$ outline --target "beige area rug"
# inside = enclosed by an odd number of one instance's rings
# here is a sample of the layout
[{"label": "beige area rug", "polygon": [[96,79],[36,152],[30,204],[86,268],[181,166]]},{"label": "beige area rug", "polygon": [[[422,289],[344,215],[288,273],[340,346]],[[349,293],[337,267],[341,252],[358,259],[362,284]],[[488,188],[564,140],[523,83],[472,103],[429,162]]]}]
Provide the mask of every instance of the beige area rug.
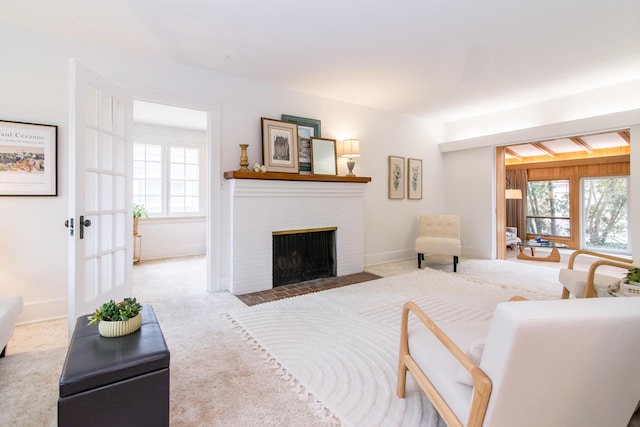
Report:
[{"label": "beige area rug", "polygon": [[[438,417],[424,395],[416,390],[414,381],[409,375],[407,399],[399,399],[395,395],[401,307],[408,300],[416,301],[436,322],[477,322],[490,320],[497,304],[515,295],[522,295],[530,299],[548,299],[560,296],[554,279],[558,276],[544,273],[535,267],[523,267],[515,283],[506,282],[508,265],[489,262],[490,273],[482,275],[478,264],[474,275],[451,274],[427,268],[413,272],[340,288],[230,311],[228,315],[235,330],[252,345],[269,366],[277,368],[280,376],[287,380],[297,394],[315,405],[325,417],[349,426],[438,426]],[[469,269],[473,263],[467,262],[465,266]]]}]

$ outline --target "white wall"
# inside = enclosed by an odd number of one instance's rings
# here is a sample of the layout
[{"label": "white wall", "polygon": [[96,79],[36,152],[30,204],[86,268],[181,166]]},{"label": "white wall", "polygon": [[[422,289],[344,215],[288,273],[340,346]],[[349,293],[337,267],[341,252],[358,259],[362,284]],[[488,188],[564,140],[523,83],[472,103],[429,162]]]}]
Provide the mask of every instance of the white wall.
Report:
[{"label": "white wall", "polygon": [[[640,187],[640,106],[640,80],[571,97],[552,100],[542,103],[445,124],[446,141],[439,146],[445,159],[447,194],[444,205],[451,206],[469,198],[476,201],[481,200],[482,209],[470,204],[460,208],[467,220],[466,225],[474,229],[472,237],[466,236],[467,254],[481,257],[496,258],[495,239],[495,184],[487,182],[487,177],[494,177],[495,147],[503,145],[591,133],[615,129],[630,128],[631,133],[630,218],[630,236],[633,258],[637,260],[640,256],[640,221],[640,197],[635,197]],[[470,164],[475,156],[481,160],[475,167]],[[454,195],[467,195],[458,201]],[[482,250],[476,253],[477,245],[482,245]]]},{"label": "white wall", "polygon": [[474,149],[470,149],[443,153],[444,163],[444,180],[446,184],[445,205],[450,213],[460,215],[461,223],[462,257],[467,257],[485,259],[495,259],[495,231],[496,227],[495,214],[495,149],[491,147],[481,147]]},{"label": "white wall", "polygon": [[[25,310],[19,321],[29,321],[65,315],[67,291],[67,231],[63,225],[68,209],[67,155],[68,59],[74,57],[113,81],[124,85],[136,98],[220,112],[213,140],[220,140],[220,147],[213,147],[212,158],[219,152],[219,165],[214,165],[213,171],[233,170],[239,168],[240,143],[247,143],[250,163],[261,161],[260,117],[278,118],[283,114],[321,119],[323,137],[342,139],[351,136],[361,139],[361,153],[355,168],[356,175],[373,177],[365,192],[365,263],[379,262],[411,256],[418,214],[424,212],[438,213],[443,210],[442,158],[435,144],[442,139],[440,133],[420,119],[369,109],[285,90],[255,82],[168,62],[159,61],[111,51],[93,45],[72,43],[61,37],[38,33],[5,23],[0,28],[0,40],[5,40],[3,52],[3,65],[0,69],[0,119],[59,125],[59,197],[5,197],[1,199],[0,228],[3,238],[0,244],[0,294],[19,294],[24,297]],[[422,158],[424,162],[424,198],[420,201],[390,201],[387,197],[387,155]],[[210,190],[213,198],[220,192],[221,177],[216,177]],[[339,173],[346,174],[345,160],[340,160]]]}]

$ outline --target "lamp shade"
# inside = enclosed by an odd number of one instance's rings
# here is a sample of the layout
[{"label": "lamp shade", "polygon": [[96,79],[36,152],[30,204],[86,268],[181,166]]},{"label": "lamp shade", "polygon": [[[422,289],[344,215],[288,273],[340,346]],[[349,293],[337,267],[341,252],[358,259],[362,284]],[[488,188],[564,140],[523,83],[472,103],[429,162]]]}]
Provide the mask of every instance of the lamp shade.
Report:
[{"label": "lamp shade", "polygon": [[347,139],[342,142],[342,148],[341,157],[346,158],[360,157],[359,150],[359,139]]},{"label": "lamp shade", "polygon": [[522,193],[520,189],[506,189],[505,199],[522,199]]}]

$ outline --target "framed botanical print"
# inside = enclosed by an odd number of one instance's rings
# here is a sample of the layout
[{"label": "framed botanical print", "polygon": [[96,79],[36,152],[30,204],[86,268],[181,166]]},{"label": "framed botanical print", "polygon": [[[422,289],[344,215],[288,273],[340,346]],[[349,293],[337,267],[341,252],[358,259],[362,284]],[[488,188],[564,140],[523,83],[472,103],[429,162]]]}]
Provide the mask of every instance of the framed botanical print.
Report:
[{"label": "framed botanical print", "polygon": [[311,160],[311,138],[317,138],[321,137],[321,121],[319,120],[283,114],[281,117],[283,121],[292,122],[298,124],[299,170],[301,174],[310,174],[312,169]]},{"label": "framed botanical print", "polygon": [[408,171],[407,177],[408,181],[408,199],[422,199],[422,160],[419,159],[409,158],[407,167]]},{"label": "framed botanical print", "polygon": [[261,118],[262,130],[263,158],[263,164],[265,165],[267,172],[276,172],[299,173],[297,136],[298,134],[297,125],[294,123],[265,118]]},{"label": "framed botanical print", "polygon": [[389,199],[404,199],[405,173],[404,167],[405,157],[389,156],[388,161],[389,159],[389,190],[388,195]]}]

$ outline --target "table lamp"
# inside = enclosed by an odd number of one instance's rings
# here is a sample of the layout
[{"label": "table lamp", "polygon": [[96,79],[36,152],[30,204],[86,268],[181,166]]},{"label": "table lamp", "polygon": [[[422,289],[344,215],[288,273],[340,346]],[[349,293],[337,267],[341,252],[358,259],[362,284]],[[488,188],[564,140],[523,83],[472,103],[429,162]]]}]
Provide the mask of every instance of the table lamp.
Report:
[{"label": "table lamp", "polygon": [[349,159],[347,162],[348,172],[345,176],[355,176],[353,169],[355,165],[354,157],[359,157],[359,140],[355,139],[348,139],[343,141],[342,148],[341,157]]}]

